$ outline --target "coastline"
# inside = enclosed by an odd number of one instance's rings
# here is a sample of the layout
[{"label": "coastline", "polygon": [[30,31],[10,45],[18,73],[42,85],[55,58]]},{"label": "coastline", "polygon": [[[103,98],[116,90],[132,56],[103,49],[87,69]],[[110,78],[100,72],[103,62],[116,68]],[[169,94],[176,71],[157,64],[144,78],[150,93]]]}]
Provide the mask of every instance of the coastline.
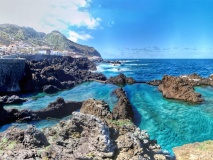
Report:
[{"label": "coastline", "polygon": [[142,118],[143,118],[143,117],[142,116]]}]

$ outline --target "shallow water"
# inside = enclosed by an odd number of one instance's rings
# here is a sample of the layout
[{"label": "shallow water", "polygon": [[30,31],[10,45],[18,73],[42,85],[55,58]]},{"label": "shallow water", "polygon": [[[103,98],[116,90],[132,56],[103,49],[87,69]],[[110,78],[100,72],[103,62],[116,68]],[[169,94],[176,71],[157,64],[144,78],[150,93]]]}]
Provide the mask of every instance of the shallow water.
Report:
[{"label": "shallow water", "polygon": [[168,151],[172,154],[172,148],[178,146],[188,143],[195,142],[201,142],[201,141],[213,139],[213,107],[212,103],[213,99],[213,88],[209,87],[204,88],[200,87],[196,88],[196,91],[200,92],[203,96],[205,98],[205,102],[201,104],[190,104],[190,103],[173,100],[170,100],[163,98],[161,93],[157,89],[157,87],[151,86],[144,84],[135,84],[133,85],[129,85],[125,87],[128,96],[134,108],[135,115],[134,120],[137,125],[142,129],[147,130],[150,135],[151,139],[156,139],[163,149]]},{"label": "shallow water", "polygon": [[[83,101],[92,98],[99,100],[103,100],[109,104],[110,109],[112,109],[114,105],[115,105],[117,101],[117,97],[113,94],[112,93],[113,90],[117,88],[118,87],[110,84],[105,84],[94,82],[88,82],[81,84],[70,90],[66,90],[61,92],[59,92],[53,95],[48,95],[43,93],[31,94],[21,95],[22,97],[27,98],[30,100],[20,105],[8,105],[4,107],[8,109],[11,108],[16,108],[20,110],[23,109],[38,110],[47,107],[49,103],[55,101],[58,97],[62,97],[66,100],[77,101]],[[63,119],[50,119],[48,120],[35,121],[28,123],[14,123],[2,126],[0,126],[0,132],[5,130],[11,126],[16,126],[20,128],[26,127],[26,124],[32,124],[39,128],[49,127],[54,125]]]}]

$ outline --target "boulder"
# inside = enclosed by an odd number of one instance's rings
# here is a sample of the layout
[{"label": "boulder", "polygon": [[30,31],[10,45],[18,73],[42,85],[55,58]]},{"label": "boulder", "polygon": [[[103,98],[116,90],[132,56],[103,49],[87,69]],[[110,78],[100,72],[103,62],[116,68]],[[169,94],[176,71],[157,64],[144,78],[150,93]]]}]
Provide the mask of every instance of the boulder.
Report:
[{"label": "boulder", "polygon": [[111,115],[109,107],[107,103],[103,101],[99,101],[94,99],[89,99],[85,101],[84,101],[80,110],[80,112],[86,114],[90,114],[100,118],[106,118],[111,119],[112,117],[112,115]]}]

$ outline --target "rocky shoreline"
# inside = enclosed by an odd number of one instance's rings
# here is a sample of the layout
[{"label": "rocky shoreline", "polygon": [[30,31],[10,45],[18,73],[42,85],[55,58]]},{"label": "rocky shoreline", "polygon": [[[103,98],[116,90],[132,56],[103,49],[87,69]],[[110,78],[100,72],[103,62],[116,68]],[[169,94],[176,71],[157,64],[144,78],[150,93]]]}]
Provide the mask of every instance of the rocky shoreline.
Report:
[{"label": "rocky shoreline", "polygon": [[170,159],[169,155],[162,152],[160,147],[156,142],[149,139],[149,135],[146,131],[142,131],[138,128],[128,119],[117,119],[113,121],[112,114],[109,110],[109,106],[104,102],[91,99],[84,102],[80,112],[73,112],[72,116],[73,117],[66,121],[62,121],[55,126],[48,128],[46,128],[41,131],[32,126],[28,126],[26,130],[12,127],[4,132],[0,133],[0,154],[3,159],[38,159],[61,159],[65,160],[72,159],[112,159],[125,160],[152,159],[165,160]]},{"label": "rocky shoreline", "polygon": [[162,80],[154,80],[146,83],[148,84],[156,86],[158,86],[158,90],[162,92],[162,93],[165,98],[172,99],[181,100],[194,103],[199,103],[204,101],[204,99],[202,98],[200,93],[196,93],[194,90],[194,87],[197,86],[213,86],[213,74],[212,76],[211,74],[209,78],[203,78],[197,74],[195,73],[188,75],[183,75],[178,77],[165,75]]}]

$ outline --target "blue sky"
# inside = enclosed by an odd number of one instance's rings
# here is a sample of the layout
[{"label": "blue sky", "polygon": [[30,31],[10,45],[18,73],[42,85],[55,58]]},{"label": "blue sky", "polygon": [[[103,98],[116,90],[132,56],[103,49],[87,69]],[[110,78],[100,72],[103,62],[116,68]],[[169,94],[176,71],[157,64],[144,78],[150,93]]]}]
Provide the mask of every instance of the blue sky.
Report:
[{"label": "blue sky", "polygon": [[[10,13],[6,14],[7,10],[2,9],[9,7],[14,0],[1,0],[4,1],[0,8],[0,14],[5,18],[0,18],[0,23],[13,23],[25,26],[33,27],[40,31],[49,32],[55,29],[60,31],[72,40],[78,43],[93,46],[101,53],[104,58],[213,58],[213,0],[60,0],[39,0],[35,2],[31,0],[15,0],[20,3],[13,9],[14,13]],[[28,12],[28,16],[23,18],[24,12]],[[28,9],[33,2],[34,9]],[[29,21],[25,19],[30,19]]]}]

